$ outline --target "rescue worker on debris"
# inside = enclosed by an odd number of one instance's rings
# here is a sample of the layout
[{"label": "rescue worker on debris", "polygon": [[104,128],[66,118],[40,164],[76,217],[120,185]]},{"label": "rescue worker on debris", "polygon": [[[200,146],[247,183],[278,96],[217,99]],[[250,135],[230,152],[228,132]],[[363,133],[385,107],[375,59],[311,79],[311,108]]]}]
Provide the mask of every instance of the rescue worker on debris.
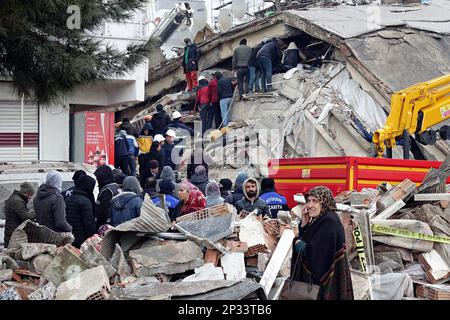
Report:
[{"label": "rescue worker on debris", "polygon": [[239,95],[241,99],[245,93],[246,95],[249,91],[249,62],[252,55],[252,49],[247,44],[247,39],[242,39],[239,44],[239,46],[234,51],[232,59],[232,68],[236,73],[238,83]]},{"label": "rescue worker on debris", "polygon": [[119,127],[120,130],[125,130],[126,132],[126,134],[134,136],[136,138],[140,137],[139,136],[139,133],[137,129],[131,124],[129,118],[123,118],[122,122]]},{"label": "rescue worker on debris", "polygon": [[96,202],[95,214],[96,222],[96,226],[97,230],[103,225],[108,223],[109,225],[111,222],[111,199],[115,196],[119,194],[119,186],[114,180],[112,169],[107,165],[103,165],[98,167],[94,173],[97,179],[99,191]]},{"label": "rescue worker on debris", "polygon": [[204,78],[200,76],[199,83],[199,87],[197,91],[196,100],[195,104],[198,108],[200,112],[200,116],[202,124],[202,134],[203,134],[212,127],[213,112],[210,104],[210,100],[209,85],[208,81]]},{"label": "rescue worker on debris", "polygon": [[219,71],[216,76],[218,79],[218,93],[221,112],[222,124],[223,128],[228,126],[228,119],[229,109],[231,105],[234,93],[234,87],[230,78],[224,77]]},{"label": "rescue worker on debris", "polygon": [[72,179],[74,182],[74,186],[62,192],[64,199],[65,200],[70,196],[75,189],[77,185],[77,180],[83,176],[87,174],[86,173],[84,170],[78,170],[73,174]]},{"label": "rescue worker on debris", "polygon": [[313,188],[305,194],[306,202],[302,209],[302,216],[301,223],[298,227],[298,237],[294,238],[293,242],[294,246],[291,262],[291,279],[307,283],[311,282],[320,286],[318,300],[354,300],[353,293],[351,274],[345,246],[345,237],[344,228],[336,212],[336,203],[329,188],[322,186],[318,186]]},{"label": "rescue worker on debris", "polygon": [[238,214],[242,211],[251,212],[257,209],[257,215],[264,217],[270,217],[270,210],[266,202],[259,198],[259,193],[260,189],[259,184],[257,180],[252,178],[247,178],[243,184],[243,188],[244,198],[236,202],[235,206],[237,210]]},{"label": "rescue worker on debris", "polygon": [[139,153],[141,154],[149,152],[153,141],[153,128],[150,122],[151,121],[147,121],[144,125],[139,136],[136,140],[139,148]]},{"label": "rescue worker on debris", "polygon": [[[212,79],[210,80],[209,85],[210,102],[211,106],[211,109],[213,116],[216,130],[217,129],[219,128],[222,121],[218,91],[218,78],[219,80],[218,74],[220,74],[220,72],[215,72]],[[212,126],[212,121],[211,123],[211,128]]]},{"label": "rescue worker on debris", "polygon": [[264,178],[261,182],[261,192],[260,199],[264,200],[268,205],[273,219],[277,219],[278,211],[288,211],[290,210],[287,205],[287,201],[285,197],[277,193],[275,189],[275,181],[271,178]]},{"label": "rescue worker on debris", "polygon": [[249,92],[260,92],[261,82],[261,68],[262,68],[257,61],[257,56],[256,58],[257,53],[262,47],[264,44],[264,42],[261,42],[252,49],[252,54],[249,61]]},{"label": "rescue worker on debris", "polygon": [[72,227],[72,232],[75,238],[73,245],[78,248],[84,243],[84,241],[96,233],[96,228],[94,215],[95,203],[93,192],[96,183],[95,179],[87,175],[84,175],[78,179],[76,187],[71,196],[66,199],[66,209],[67,221]]},{"label": "rescue worker on debris", "polygon": [[7,248],[9,243],[10,238],[15,229],[26,220],[34,220],[35,216],[34,212],[30,210],[27,206],[32,197],[35,192],[35,189],[32,184],[28,182],[25,182],[20,185],[20,190],[14,190],[12,194],[5,202],[5,220],[4,243],[4,247]]},{"label": "rescue worker on debris", "polygon": [[47,173],[46,182],[39,187],[37,194],[33,202],[34,210],[36,215],[36,219],[38,223],[47,227],[56,232],[72,232],[72,227],[66,222],[66,215],[64,198],[61,194],[62,182],[61,174],[58,171],[52,170]]},{"label": "rescue worker on debris", "polygon": [[266,43],[264,45],[257,53],[257,60],[260,65],[262,69],[261,77],[262,81],[262,90],[265,92],[272,91],[274,90],[272,86],[272,80],[273,66],[279,63],[281,59],[281,51],[277,40],[278,39],[274,38]]},{"label": "rescue worker on debris", "polygon": [[198,86],[197,78],[198,70],[198,61],[200,57],[200,53],[198,48],[196,44],[192,42],[193,41],[189,38],[184,39],[185,46],[183,58],[182,63],[183,70],[185,74],[187,85],[187,91],[191,91],[193,89]]},{"label": "rescue worker on debris", "polygon": [[194,136],[194,130],[182,122],[182,116],[180,112],[176,111],[174,111],[172,115],[172,121],[166,126],[165,131],[166,132],[170,129],[174,130],[178,129],[182,129],[188,131],[191,136]]}]

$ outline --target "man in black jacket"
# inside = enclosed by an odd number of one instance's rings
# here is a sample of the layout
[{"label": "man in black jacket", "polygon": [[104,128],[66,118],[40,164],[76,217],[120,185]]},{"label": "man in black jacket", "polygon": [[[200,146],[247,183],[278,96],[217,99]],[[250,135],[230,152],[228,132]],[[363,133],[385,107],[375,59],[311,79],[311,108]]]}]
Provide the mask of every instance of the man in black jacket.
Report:
[{"label": "man in black jacket", "polygon": [[183,56],[182,60],[182,64],[183,70],[185,74],[187,85],[187,91],[191,91],[194,88],[198,86],[198,61],[200,57],[200,53],[198,48],[196,44],[192,42],[193,41],[189,38],[184,39],[185,47]]},{"label": "man in black jacket", "polygon": [[72,232],[75,238],[73,245],[78,248],[82,245],[84,241],[96,233],[96,228],[94,216],[94,212],[95,202],[93,192],[96,180],[86,174],[78,179],[77,185],[71,196],[66,201],[66,211],[67,221],[72,227]]},{"label": "man in black jacket", "polygon": [[97,230],[103,225],[111,222],[111,204],[110,202],[113,197],[119,194],[119,186],[114,181],[113,173],[111,168],[107,165],[103,165],[98,167],[94,173],[97,179],[99,191],[97,198],[95,212],[96,226]]},{"label": "man in black jacket", "polygon": [[154,135],[159,134],[164,134],[164,130],[167,125],[168,125],[170,121],[170,117],[163,108],[163,104],[158,104],[156,107],[157,112],[153,115],[151,120],[151,124],[154,130]]},{"label": "man in black jacket", "polygon": [[123,118],[122,123],[119,128],[121,130],[125,130],[128,135],[131,135],[138,139],[139,135],[139,132],[130,122],[129,118]]},{"label": "man in black jacket", "polygon": [[75,189],[76,188],[78,179],[87,174],[86,173],[84,170],[77,170],[72,177],[72,179],[74,182],[74,186],[62,192],[62,194],[65,200],[70,196]]},{"label": "man in black jacket", "polygon": [[5,201],[5,216],[6,220],[5,222],[4,243],[4,247],[7,248],[9,243],[10,238],[15,229],[22,223],[28,219],[33,220],[35,217],[34,212],[32,212],[27,208],[27,204],[30,200],[35,192],[35,190],[32,184],[28,182],[25,182],[20,185],[20,190],[14,190],[13,194]]},{"label": "man in black jacket", "polygon": [[244,198],[238,201],[235,206],[238,214],[242,211],[251,212],[257,209],[257,215],[259,215],[271,217],[270,210],[267,203],[263,200],[259,198],[259,185],[256,179],[250,178],[244,181],[243,188]]},{"label": "man in black jacket", "polygon": [[128,161],[128,156],[129,144],[127,139],[125,135],[121,134],[120,129],[116,134],[114,143],[115,151],[114,155],[115,161],[114,165],[116,168],[120,168],[123,174],[127,175],[129,174]]},{"label": "man in black jacket", "polygon": [[234,92],[234,87],[232,83],[230,78],[224,77],[221,73],[217,73],[216,77],[219,79],[218,84],[218,93],[222,119],[222,126],[224,127],[228,126],[228,110],[231,104],[233,98]]},{"label": "man in black jacket", "polygon": [[38,223],[47,227],[56,232],[72,232],[72,227],[67,223],[66,219],[65,204],[63,196],[61,194],[62,178],[59,172],[52,170],[48,172],[46,179],[46,183],[41,185],[33,202],[34,210],[36,215],[36,219]]},{"label": "man in black jacket", "polygon": [[262,81],[262,88],[265,92],[273,90],[272,85],[272,81],[273,65],[280,63],[281,59],[281,51],[277,39],[273,38],[272,40],[264,44],[264,46],[258,51],[257,56],[257,61],[262,68],[262,73],[261,77]]},{"label": "man in black jacket", "polygon": [[248,180],[248,176],[246,173],[242,172],[237,175],[235,182],[235,186],[234,190],[230,195],[225,198],[225,202],[231,204],[235,207],[236,202],[240,200],[244,197],[243,188],[243,183],[247,178]]}]

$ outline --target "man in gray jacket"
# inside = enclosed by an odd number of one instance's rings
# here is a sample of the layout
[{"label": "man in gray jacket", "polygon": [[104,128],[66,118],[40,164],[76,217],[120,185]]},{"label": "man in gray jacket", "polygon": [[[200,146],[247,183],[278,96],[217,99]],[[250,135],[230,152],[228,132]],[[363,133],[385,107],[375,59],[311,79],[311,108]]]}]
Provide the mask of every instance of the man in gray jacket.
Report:
[{"label": "man in gray jacket", "polygon": [[29,219],[32,220],[35,218],[34,212],[28,209],[27,204],[32,197],[35,192],[35,190],[32,184],[28,182],[25,182],[20,185],[20,190],[14,190],[13,194],[5,201],[5,215],[6,219],[5,226],[4,247],[7,248],[12,234],[17,227],[25,221]]},{"label": "man in gray jacket", "polygon": [[236,72],[238,83],[240,98],[242,98],[243,94],[247,94],[249,90],[249,61],[251,57],[252,53],[252,49],[247,44],[247,39],[241,39],[239,47],[234,50],[232,61],[232,67]]},{"label": "man in gray jacket", "polygon": [[242,211],[253,212],[256,208],[257,212],[257,216],[261,216],[259,215],[271,217],[270,209],[267,203],[263,200],[259,198],[260,188],[259,184],[256,179],[248,178],[243,182],[243,188],[244,198],[236,202],[235,206],[238,214]]}]

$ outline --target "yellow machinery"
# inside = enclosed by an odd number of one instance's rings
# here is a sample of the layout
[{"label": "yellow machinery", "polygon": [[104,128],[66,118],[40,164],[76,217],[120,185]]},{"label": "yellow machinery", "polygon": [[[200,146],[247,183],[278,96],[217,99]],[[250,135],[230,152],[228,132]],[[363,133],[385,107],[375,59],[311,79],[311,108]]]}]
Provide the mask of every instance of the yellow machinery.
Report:
[{"label": "yellow machinery", "polygon": [[392,159],[392,148],[395,147],[397,139],[403,138],[404,158],[409,159],[410,141],[410,135],[415,134],[416,140],[423,144],[435,144],[438,132],[442,139],[450,139],[450,126],[444,126],[437,130],[431,130],[430,128],[450,118],[450,74],[429,81],[417,84],[400,91],[393,94],[391,101],[391,109],[385,125],[382,129],[377,129],[373,136],[373,142],[376,147],[378,157],[382,157],[387,146],[387,157]]}]

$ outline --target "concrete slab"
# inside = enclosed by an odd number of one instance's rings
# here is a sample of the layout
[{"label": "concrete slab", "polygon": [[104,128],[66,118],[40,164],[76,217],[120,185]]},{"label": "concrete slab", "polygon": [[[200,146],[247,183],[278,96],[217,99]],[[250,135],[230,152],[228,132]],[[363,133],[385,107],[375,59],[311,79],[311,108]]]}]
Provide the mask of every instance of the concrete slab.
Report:
[{"label": "concrete slab", "polygon": [[49,282],[49,283],[40,288],[28,295],[28,299],[31,300],[55,300],[56,292],[56,287],[52,284],[54,283]]},{"label": "concrete slab", "polygon": [[224,271],[219,267],[215,267],[213,263],[206,263],[206,264],[200,267],[195,269],[195,274],[187,277],[182,280],[182,282],[191,282],[207,280],[225,280]]},{"label": "concrete slab", "polygon": [[249,214],[247,217],[239,221],[239,241],[246,242],[249,248],[258,245],[265,245],[264,230],[263,226],[254,214]]},{"label": "concrete slab", "polygon": [[7,281],[11,280],[11,279],[13,275],[13,270],[9,269],[3,269],[5,270],[0,270],[0,282]]},{"label": "concrete slab", "polygon": [[85,261],[89,268],[93,268],[101,265],[104,267],[107,274],[109,278],[113,276],[116,272],[116,269],[112,267],[112,265],[96,250],[94,246],[90,245],[89,245],[88,249],[84,251],[80,257],[81,259]]},{"label": "concrete slab", "polygon": [[191,270],[204,264],[202,251],[198,245],[191,241],[185,241],[170,245],[166,245],[130,251],[129,253],[134,273],[139,277],[146,276],[150,276],[161,273],[166,274],[173,274],[182,273],[188,270]]},{"label": "concrete slab", "polygon": [[41,243],[24,243],[26,244],[21,244],[21,258],[24,260],[28,260],[32,258],[41,254],[48,253],[54,256],[56,255],[57,251],[57,247],[56,245]]},{"label": "concrete slab", "polygon": [[53,260],[55,256],[48,254],[41,254],[29,260],[29,268],[31,272],[38,274],[43,274],[44,271]]},{"label": "concrete slab", "polygon": [[244,252],[231,252],[226,254],[221,257],[221,265],[224,271],[223,271],[225,275],[227,280],[240,280],[246,278],[246,273],[244,257]]}]

